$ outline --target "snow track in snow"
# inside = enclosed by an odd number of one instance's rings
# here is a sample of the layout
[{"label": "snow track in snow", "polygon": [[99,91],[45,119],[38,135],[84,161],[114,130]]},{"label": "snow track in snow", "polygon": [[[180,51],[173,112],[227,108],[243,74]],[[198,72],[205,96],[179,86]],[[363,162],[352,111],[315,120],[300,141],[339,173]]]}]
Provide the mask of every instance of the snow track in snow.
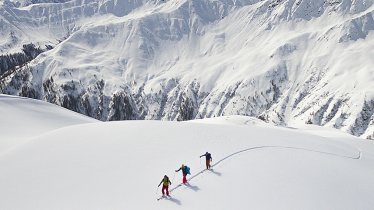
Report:
[{"label": "snow track in snow", "polygon": [[[358,150],[358,154],[354,156],[343,155],[330,152],[327,152],[310,149],[300,147],[284,146],[264,145],[266,146],[260,146],[252,147],[235,152],[221,159],[211,166],[213,168],[225,160],[230,158],[241,153],[246,152],[253,150],[270,148],[285,149],[302,150],[304,151],[317,153],[334,156],[337,157],[352,159],[357,160],[361,159],[361,155],[362,153],[357,147],[356,149]],[[187,180],[190,181],[196,177],[207,171],[207,169],[203,169],[196,174],[192,176]],[[183,184],[179,184],[173,188],[169,191],[170,193],[179,188],[184,185]],[[160,200],[164,198],[166,198],[161,196],[156,200]]]}]

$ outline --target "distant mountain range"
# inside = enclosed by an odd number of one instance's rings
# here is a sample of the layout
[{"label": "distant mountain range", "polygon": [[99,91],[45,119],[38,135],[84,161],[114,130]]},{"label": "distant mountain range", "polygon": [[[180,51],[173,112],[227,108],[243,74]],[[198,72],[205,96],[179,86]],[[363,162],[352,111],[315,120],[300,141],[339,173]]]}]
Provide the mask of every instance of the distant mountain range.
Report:
[{"label": "distant mountain range", "polygon": [[271,123],[288,126],[303,123],[333,127],[364,138],[374,139],[374,1],[329,0],[128,0],[16,1],[0,1],[0,93],[24,96],[44,100],[101,120],[132,120],[136,119],[185,120],[226,115],[243,115],[254,116]]}]

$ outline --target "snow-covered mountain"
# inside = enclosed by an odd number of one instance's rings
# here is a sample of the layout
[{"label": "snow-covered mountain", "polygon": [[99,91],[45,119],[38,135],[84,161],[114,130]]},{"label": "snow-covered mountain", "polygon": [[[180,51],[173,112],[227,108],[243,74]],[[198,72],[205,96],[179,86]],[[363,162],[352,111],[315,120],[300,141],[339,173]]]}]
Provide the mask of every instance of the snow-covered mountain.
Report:
[{"label": "snow-covered mountain", "polygon": [[291,125],[305,123],[337,128],[362,138],[374,138],[374,36],[373,1],[369,0],[147,0],[128,0],[124,1],[110,0],[74,0],[63,3],[35,3],[28,1],[6,1],[0,2],[0,51],[3,55],[22,51],[22,45],[33,43],[44,51],[32,61],[7,71],[0,79],[0,89],[2,93],[25,96],[45,100],[101,120],[151,119],[182,120],[228,115],[250,115],[279,125]]},{"label": "snow-covered mountain", "polygon": [[[373,209],[374,203],[373,197],[374,189],[374,146],[373,142],[354,137],[340,131],[316,126],[306,129],[293,129],[272,126],[257,119],[245,116],[231,116],[182,122],[144,121],[100,122],[51,104],[30,99],[0,95],[1,117],[5,113],[13,117],[11,122],[8,118],[0,117],[0,148],[5,149],[0,151],[0,209],[13,210],[40,210],[61,209],[65,210],[98,209],[144,209],[161,210],[188,209],[201,210],[212,209],[221,210],[234,209],[238,210],[251,209],[280,209],[331,210]],[[157,201],[161,194],[161,187],[156,188],[165,174],[170,177],[172,184],[171,198]],[[174,171],[184,163],[190,167],[189,185],[178,186],[181,182],[182,175]],[[213,171],[204,170],[204,160],[198,157],[207,151],[212,152]],[[7,143],[18,139],[22,135],[26,141],[11,145]],[[27,131],[38,130],[38,135]]]}]

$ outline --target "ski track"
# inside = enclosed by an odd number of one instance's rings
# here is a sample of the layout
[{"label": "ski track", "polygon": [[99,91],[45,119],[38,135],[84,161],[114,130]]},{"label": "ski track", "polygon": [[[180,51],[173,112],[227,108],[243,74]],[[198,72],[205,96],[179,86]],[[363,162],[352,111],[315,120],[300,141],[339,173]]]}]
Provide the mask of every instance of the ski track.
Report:
[{"label": "ski track", "polygon": [[[211,166],[212,169],[217,165],[224,161],[225,160],[231,158],[231,157],[239,154],[245,152],[258,149],[273,148],[288,149],[301,150],[305,151],[318,153],[328,155],[344,158],[352,159],[356,160],[361,159],[362,153],[357,147],[358,152],[359,152],[357,156],[350,156],[340,155],[333,153],[326,152],[310,149],[303,148],[299,147],[285,146],[272,146],[266,145],[268,146],[260,146],[252,147],[235,152],[221,159]],[[200,175],[204,172],[208,170],[204,169],[202,170],[196,174],[190,177],[188,180],[189,181]],[[181,183],[169,190],[170,193],[184,185]],[[162,196],[157,199],[158,200],[162,200],[160,199],[166,198]]]}]

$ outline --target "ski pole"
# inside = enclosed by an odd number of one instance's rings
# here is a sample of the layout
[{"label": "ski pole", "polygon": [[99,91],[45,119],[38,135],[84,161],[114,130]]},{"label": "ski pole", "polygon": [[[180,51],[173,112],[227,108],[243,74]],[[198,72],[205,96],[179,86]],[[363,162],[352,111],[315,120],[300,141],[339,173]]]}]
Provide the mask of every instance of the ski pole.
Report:
[{"label": "ski pole", "polygon": [[158,194],[158,191],[159,187],[158,185],[155,193],[157,197]]},{"label": "ski pole", "polygon": [[174,174],[171,182],[173,183],[174,181],[174,177],[175,179],[176,171]]}]

